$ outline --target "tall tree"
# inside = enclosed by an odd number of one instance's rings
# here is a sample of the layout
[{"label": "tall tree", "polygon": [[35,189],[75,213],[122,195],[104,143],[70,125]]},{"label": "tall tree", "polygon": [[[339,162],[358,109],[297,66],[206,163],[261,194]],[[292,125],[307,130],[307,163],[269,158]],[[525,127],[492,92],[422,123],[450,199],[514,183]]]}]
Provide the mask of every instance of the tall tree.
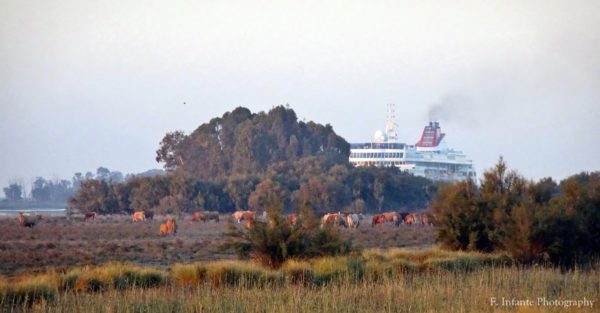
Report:
[{"label": "tall tree", "polygon": [[11,183],[8,187],[3,188],[4,193],[7,200],[12,201],[17,201],[22,200],[23,191],[23,187],[19,184],[15,183]]}]

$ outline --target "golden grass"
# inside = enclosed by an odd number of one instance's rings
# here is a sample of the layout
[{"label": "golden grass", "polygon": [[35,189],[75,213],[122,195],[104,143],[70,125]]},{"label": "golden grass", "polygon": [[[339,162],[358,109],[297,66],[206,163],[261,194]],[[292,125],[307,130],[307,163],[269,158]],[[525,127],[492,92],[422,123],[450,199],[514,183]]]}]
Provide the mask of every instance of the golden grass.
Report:
[{"label": "golden grass", "polygon": [[[562,272],[558,269],[545,267],[524,267],[498,262],[504,256],[447,251],[436,249],[412,250],[394,249],[389,251],[367,250],[360,255],[320,258],[306,261],[288,260],[279,271],[265,268],[251,262],[225,261],[174,265],[168,270],[117,263],[94,267],[79,267],[63,273],[51,272],[43,274],[8,278],[0,276],[0,311],[27,312],[270,312],[527,312],[565,312],[564,307],[528,307],[490,306],[490,298],[524,299],[542,297],[553,299],[581,299],[600,300],[600,272],[596,269]],[[593,308],[588,307],[578,308],[576,312],[596,312],[598,307],[596,303]],[[157,281],[146,277],[161,277]],[[149,279],[152,283],[142,283]]]}]

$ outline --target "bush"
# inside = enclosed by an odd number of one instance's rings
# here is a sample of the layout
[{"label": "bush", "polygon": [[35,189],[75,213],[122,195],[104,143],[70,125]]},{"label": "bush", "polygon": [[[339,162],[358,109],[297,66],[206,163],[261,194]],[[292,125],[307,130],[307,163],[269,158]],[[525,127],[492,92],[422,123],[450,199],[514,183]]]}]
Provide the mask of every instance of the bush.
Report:
[{"label": "bush", "polygon": [[227,235],[232,239],[222,247],[226,249],[232,248],[242,257],[248,257],[265,266],[276,269],[280,267],[287,259],[304,259],[321,256],[346,254],[351,251],[350,243],[342,240],[337,231],[330,227],[321,228],[317,219],[307,208],[303,210],[297,223],[293,226],[281,215],[279,208],[268,210],[268,222],[256,221],[251,229],[240,229],[232,224]]}]

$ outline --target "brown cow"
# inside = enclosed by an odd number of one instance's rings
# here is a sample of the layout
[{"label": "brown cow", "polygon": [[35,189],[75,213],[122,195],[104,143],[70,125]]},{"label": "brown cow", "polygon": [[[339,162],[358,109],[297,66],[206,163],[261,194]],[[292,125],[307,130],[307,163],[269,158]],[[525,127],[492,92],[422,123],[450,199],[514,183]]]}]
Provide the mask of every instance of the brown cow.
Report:
[{"label": "brown cow", "polygon": [[432,226],[434,224],[431,221],[431,220],[428,214],[427,213],[423,213],[422,216],[422,221],[424,225],[428,226]]},{"label": "brown cow", "polygon": [[174,219],[172,218],[168,218],[166,222],[166,223],[160,225],[160,234],[163,235],[172,234],[176,234],[177,230],[177,226]]},{"label": "brown cow", "polygon": [[390,223],[394,223],[397,227],[398,226],[400,222],[398,213],[396,212],[387,212],[382,214],[385,216],[386,222]]},{"label": "brown cow", "polygon": [[192,220],[193,222],[197,222],[201,220],[206,221],[204,220],[205,214],[202,212],[194,212],[192,216]]},{"label": "brown cow", "polygon": [[256,218],[256,212],[250,211],[237,211],[233,213],[232,216],[238,223],[241,223],[241,221],[246,221],[250,220],[254,221]]},{"label": "brown cow", "polygon": [[372,221],[372,227],[376,226],[374,225],[382,224],[386,222],[386,218],[384,214],[377,214],[373,216]]},{"label": "brown cow", "polygon": [[135,222],[145,221],[145,215],[144,211],[137,211],[132,214],[132,221]]},{"label": "brown cow", "polygon": [[401,212],[399,215],[399,219],[400,223],[406,223],[406,221],[407,217],[411,214],[410,213],[406,212]]},{"label": "brown cow", "polygon": [[417,213],[412,213],[411,215],[413,219],[412,223],[418,225],[422,225],[422,223],[421,214]]},{"label": "brown cow", "polygon": [[160,229],[160,235],[164,235],[168,234],[168,228],[166,224],[160,224],[159,231]]},{"label": "brown cow", "polygon": [[28,227],[31,228],[36,225],[38,221],[42,219],[41,216],[42,215],[37,215],[34,217],[27,215],[25,215],[21,212],[20,211],[18,217],[20,225],[24,227]]},{"label": "brown cow", "polygon": [[85,212],[84,221],[92,220],[95,220],[97,214],[95,213],[97,212],[87,212],[86,214]]},{"label": "brown cow", "polygon": [[288,216],[288,220],[291,225],[295,226],[298,220],[299,216],[297,213],[293,213]]},{"label": "brown cow", "polygon": [[325,214],[321,220],[321,228],[322,228],[328,225],[335,226],[342,226],[347,228],[348,226],[345,215],[339,212],[337,213],[331,213]]},{"label": "brown cow", "polygon": [[177,226],[174,219],[173,218],[169,218],[166,223],[168,228],[169,233],[172,234],[176,234],[177,232]]},{"label": "brown cow", "polygon": [[412,225],[415,222],[414,219],[413,215],[409,213],[409,214],[406,215],[404,219],[404,223],[408,225]]}]

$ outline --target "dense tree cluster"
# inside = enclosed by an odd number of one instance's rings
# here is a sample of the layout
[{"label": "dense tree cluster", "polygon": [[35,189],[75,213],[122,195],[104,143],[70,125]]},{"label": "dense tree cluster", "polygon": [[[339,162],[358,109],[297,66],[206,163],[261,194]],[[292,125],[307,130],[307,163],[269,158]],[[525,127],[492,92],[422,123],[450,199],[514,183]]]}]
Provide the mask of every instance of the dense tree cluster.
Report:
[{"label": "dense tree cluster", "polygon": [[11,183],[11,184],[3,189],[5,196],[8,201],[18,201],[22,199],[23,197],[23,186],[17,183]]},{"label": "dense tree cluster", "polygon": [[600,254],[600,172],[582,173],[566,179],[558,184],[548,177],[535,183],[525,179],[516,172],[508,169],[502,157],[497,165],[485,173],[480,186],[469,180],[442,187],[437,194],[432,205],[437,224],[437,238],[446,246],[454,249],[490,251],[506,250],[519,260],[526,261],[546,260],[558,264],[569,265],[579,260],[587,260],[592,256]]},{"label": "dense tree cluster", "polygon": [[202,125],[188,136],[179,131],[167,134],[163,139],[156,158],[157,162],[164,162],[166,169],[172,171],[181,170],[187,175],[198,179],[211,180],[226,178],[232,175],[249,175],[262,173],[272,164],[284,161],[294,161],[309,156],[322,155],[336,162],[345,162],[349,154],[350,146],[346,141],[335,133],[330,125],[322,125],[312,122],[305,123],[298,120],[294,110],[279,105],[268,112],[252,113],[246,108],[240,107]]},{"label": "dense tree cluster", "polygon": [[425,209],[436,188],[426,179],[404,173],[395,168],[355,168],[348,163],[349,144],[334,132],[331,126],[299,121],[294,111],[279,105],[268,112],[252,113],[247,108],[238,108],[201,126],[188,136],[179,131],[166,134],[157,152],[157,161],[164,163],[168,175],[151,177],[132,177],[124,182],[90,181],[83,183],[79,191],[70,201],[71,207],[83,211],[95,211],[103,213],[130,212],[136,210],[151,210],[157,212],[189,212],[201,209],[228,212],[247,209],[261,211],[276,199],[281,199],[283,212],[297,211],[304,206],[308,206],[316,213],[346,210],[356,212],[410,209]]}]

